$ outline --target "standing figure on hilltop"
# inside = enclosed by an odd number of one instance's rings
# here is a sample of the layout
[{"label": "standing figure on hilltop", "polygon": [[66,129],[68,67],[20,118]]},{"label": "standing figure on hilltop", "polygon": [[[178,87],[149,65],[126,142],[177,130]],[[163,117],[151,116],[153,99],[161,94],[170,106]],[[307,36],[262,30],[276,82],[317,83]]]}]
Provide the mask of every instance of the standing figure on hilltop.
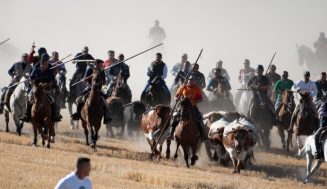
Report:
[{"label": "standing figure on hilltop", "polygon": [[157,44],[162,43],[165,38],[166,38],[166,34],[164,29],[163,28],[159,26],[159,20],[155,20],[154,25],[150,30],[149,33],[148,37],[152,40],[152,44]]}]

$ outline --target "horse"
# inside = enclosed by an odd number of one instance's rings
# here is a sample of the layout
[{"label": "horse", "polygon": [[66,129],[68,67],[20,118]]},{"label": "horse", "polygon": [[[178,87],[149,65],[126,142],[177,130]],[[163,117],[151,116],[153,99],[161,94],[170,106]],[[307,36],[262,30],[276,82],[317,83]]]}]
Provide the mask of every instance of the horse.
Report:
[{"label": "horse", "polygon": [[[309,93],[299,93],[301,97],[300,102],[300,109],[297,115],[297,118],[294,126],[293,131],[296,137],[298,149],[299,151],[303,146],[300,136],[303,135],[307,136],[312,135],[315,129],[314,122],[315,116],[311,106],[312,106],[311,99]],[[289,132],[287,141],[291,140],[292,136],[292,132]]]},{"label": "horse", "polygon": [[257,129],[255,125],[250,120],[246,118],[242,118],[241,120],[236,120],[226,126],[225,125],[223,136],[223,143],[226,150],[228,152],[233,164],[234,169],[232,173],[240,173],[240,169],[250,163],[250,160],[253,155],[253,149],[257,141],[258,136],[257,133]]},{"label": "horse", "polygon": [[[161,158],[161,154],[163,142],[165,141],[169,131],[168,129],[169,127],[165,124],[170,123],[170,116],[171,110],[170,106],[160,104],[156,106],[146,111],[142,116],[141,124],[140,125],[141,129],[149,144],[151,148],[152,153],[150,157],[152,158],[154,155],[160,158]],[[157,142],[157,148],[159,145],[159,151],[155,146]],[[159,139],[160,134],[162,134],[160,140]]]},{"label": "horse", "polygon": [[209,93],[208,97],[210,110],[214,110],[231,111],[235,111],[235,107],[232,100],[230,99],[230,95],[231,95],[229,91],[226,87],[222,82],[217,82],[217,86],[215,91],[209,92]]},{"label": "horse", "polygon": [[132,137],[134,131],[137,135],[138,136],[140,132],[139,126],[141,123],[143,113],[146,111],[146,108],[144,104],[140,101],[134,101],[134,102],[127,104],[123,106],[124,110],[124,124],[128,129],[128,134],[131,138]]},{"label": "horse", "polygon": [[300,65],[304,65],[305,63],[307,67],[311,73],[311,75],[319,75],[321,72],[321,70],[325,64],[325,61],[320,60],[317,55],[316,55],[312,49],[304,45],[300,45],[302,46],[296,46],[297,50],[298,58],[298,64]]},{"label": "horse", "polygon": [[289,151],[289,147],[292,142],[292,138],[288,138],[286,143],[285,140],[285,135],[284,131],[288,129],[290,124],[292,115],[295,107],[293,91],[289,90],[285,90],[282,94],[282,98],[280,108],[278,112],[276,112],[278,116],[277,116],[279,121],[278,128],[278,132],[281,139],[283,149],[287,151]]},{"label": "horse", "polygon": [[10,108],[11,111],[5,109],[6,130],[6,132],[9,132],[9,126],[8,128],[9,122],[9,113],[11,112],[16,128],[16,132],[20,137],[22,128],[23,128],[24,122],[19,119],[24,113],[26,110],[26,103],[28,99],[28,94],[31,87],[29,81],[25,78],[27,77],[22,77],[19,84],[18,84],[10,98],[9,104]]},{"label": "horse", "polygon": [[[66,86],[66,77],[64,73],[59,73],[61,72],[57,73],[57,74],[55,78],[56,79],[56,83],[59,89],[56,101],[57,105],[57,108],[60,110],[64,108],[65,108],[66,99],[68,94],[68,92]],[[58,125],[58,123],[56,123],[56,128]]]},{"label": "horse", "polygon": [[198,148],[200,144],[200,133],[197,124],[197,122],[194,117],[192,107],[193,109],[192,104],[190,98],[182,98],[179,104],[179,109],[181,113],[181,117],[175,131],[175,138],[177,145],[177,146],[174,157],[175,159],[179,156],[177,154],[179,146],[183,146],[182,147],[184,154],[184,159],[188,168],[190,167],[189,164],[189,152],[191,147],[192,153],[191,160],[191,164],[193,167],[198,159],[198,157],[196,154]]},{"label": "horse", "polygon": [[123,78],[122,74],[122,70],[121,70],[118,75],[114,86],[113,89],[111,96],[115,97],[119,97],[121,98],[124,105],[130,103],[132,99],[132,93],[127,83],[126,82],[125,78]]},{"label": "horse", "polygon": [[250,105],[251,100],[253,96],[253,94],[251,90],[249,89],[239,89],[243,91],[242,92],[241,96],[239,100],[239,102],[236,102],[237,99],[235,99],[235,104],[237,104],[237,108],[238,112],[239,112],[245,115],[247,114],[249,109],[248,109]]},{"label": "horse", "polygon": [[[51,87],[46,83],[41,83],[39,84],[34,84],[33,91],[33,102],[31,112],[31,122],[33,126],[33,130],[34,136],[33,145],[36,146],[37,144],[37,133],[38,131],[41,135],[42,139],[42,145],[45,145],[45,140],[48,139],[47,148],[50,148],[51,137],[50,136],[54,136],[54,123],[52,123],[51,118],[52,114],[51,103],[49,99],[48,98],[47,94],[51,89]],[[47,135],[48,133],[49,135],[48,137]]]},{"label": "horse", "polygon": [[270,131],[272,128],[273,124],[273,120],[274,118],[271,111],[268,106],[270,106],[271,105],[267,103],[271,103],[267,95],[263,94],[256,90],[252,90],[253,94],[250,107],[248,112],[248,116],[254,123],[258,128],[259,136],[262,143],[265,149],[268,150],[270,147],[270,138],[269,140],[270,135]]},{"label": "horse", "polygon": [[110,115],[112,121],[106,124],[107,133],[107,137],[112,136],[110,137],[115,138],[115,135],[113,131],[112,127],[120,128],[121,130],[119,134],[119,137],[121,137],[124,135],[125,129],[124,120],[124,116],[123,99],[119,97],[115,97],[113,96],[107,98],[106,101]]},{"label": "horse", "polygon": [[159,104],[168,105],[170,105],[171,101],[171,97],[170,95],[167,97],[164,90],[163,86],[161,84],[162,78],[158,77],[155,77],[151,82],[151,83],[146,92],[145,98],[141,97],[141,101],[148,107],[153,107]]},{"label": "horse", "polygon": [[[93,69],[92,82],[90,94],[86,100],[85,104],[83,106],[81,113],[81,119],[82,125],[86,139],[86,145],[89,145],[89,139],[91,142],[90,146],[95,152],[96,150],[96,143],[98,139],[98,132],[101,126],[101,121],[104,114],[104,101],[102,98],[102,92],[101,90],[102,86],[99,82],[100,78],[100,75],[96,69]],[[91,133],[90,134],[89,136],[89,129]]]},{"label": "horse", "polygon": [[297,156],[302,156],[306,155],[307,162],[307,166],[306,167],[307,171],[305,181],[305,183],[308,183],[310,180],[310,178],[314,173],[320,166],[324,161],[327,162],[327,139],[326,134],[324,138],[323,136],[321,143],[322,141],[323,157],[325,158],[317,159],[313,167],[312,169],[312,165],[314,158],[314,154],[315,154],[317,149],[316,147],[314,135],[311,135],[307,137],[303,148],[298,152]]},{"label": "horse", "polygon": [[[71,116],[73,113],[73,106],[74,104],[77,106],[76,100],[85,88],[85,84],[81,82],[73,86],[71,85],[83,79],[84,73],[83,74],[79,74],[73,75],[76,77],[74,77],[70,80],[68,98],[67,96],[67,100],[69,115]],[[75,129],[75,125],[74,120],[71,119],[70,122],[71,128],[74,129]],[[76,127],[78,130],[79,126],[79,121],[76,121]]]}]

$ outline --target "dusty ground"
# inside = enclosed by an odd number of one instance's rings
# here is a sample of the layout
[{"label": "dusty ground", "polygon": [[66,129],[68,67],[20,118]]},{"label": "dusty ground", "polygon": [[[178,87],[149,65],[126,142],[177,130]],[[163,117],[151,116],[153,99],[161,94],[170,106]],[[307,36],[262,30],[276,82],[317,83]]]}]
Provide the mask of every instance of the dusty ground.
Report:
[{"label": "dusty ground", "polygon": [[[255,155],[256,159],[255,165],[249,170],[244,171],[237,175],[231,173],[233,169],[219,166],[209,161],[202,149],[200,153],[200,158],[195,167],[187,169],[182,158],[182,153],[178,160],[159,160],[151,161],[149,158],[149,149],[142,135],[137,139],[109,139],[105,137],[105,128],[101,128],[101,136],[98,151],[94,153],[90,148],[84,145],[84,137],[81,129],[77,130],[70,130],[66,119],[57,130],[57,139],[55,144],[53,144],[50,150],[41,146],[37,147],[31,147],[32,137],[29,123],[23,130],[24,135],[19,137],[13,133],[5,133],[3,123],[0,127],[0,187],[5,189],[18,188],[53,188],[59,179],[69,173],[74,169],[76,158],[83,155],[91,158],[92,162],[92,166],[91,179],[95,188],[183,188],[220,188],[224,189],[255,188],[286,188],[290,189],[309,188],[326,188],[327,182],[327,164],[324,164],[314,177],[313,184],[303,184],[302,181],[305,174],[305,159],[297,159],[290,156],[296,152],[287,154],[279,149],[279,139],[275,136],[276,132],[272,132],[274,148],[269,152],[263,152],[257,148]],[[11,131],[14,131],[14,127],[10,126]]]}]

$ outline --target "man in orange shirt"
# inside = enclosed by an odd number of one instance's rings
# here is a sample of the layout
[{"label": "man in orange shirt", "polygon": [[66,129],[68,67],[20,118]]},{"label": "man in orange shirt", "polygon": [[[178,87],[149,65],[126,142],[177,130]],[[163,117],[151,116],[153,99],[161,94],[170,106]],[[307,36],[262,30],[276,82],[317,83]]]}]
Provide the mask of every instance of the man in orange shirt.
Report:
[{"label": "man in orange shirt", "polygon": [[[204,141],[207,137],[204,130],[203,118],[201,113],[198,109],[197,104],[201,102],[202,100],[202,94],[201,90],[197,85],[195,82],[195,78],[191,75],[188,80],[187,84],[180,87],[177,92],[175,96],[176,99],[181,98],[191,97],[191,102],[193,106],[192,110],[198,125],[199,131],[200,129],[201,140]],[[173,119],[170,130],[169,138],[172,139],[175,131],[175,129],[179,122],[180,118],[180,112],[176,111],[173,115]]]}]

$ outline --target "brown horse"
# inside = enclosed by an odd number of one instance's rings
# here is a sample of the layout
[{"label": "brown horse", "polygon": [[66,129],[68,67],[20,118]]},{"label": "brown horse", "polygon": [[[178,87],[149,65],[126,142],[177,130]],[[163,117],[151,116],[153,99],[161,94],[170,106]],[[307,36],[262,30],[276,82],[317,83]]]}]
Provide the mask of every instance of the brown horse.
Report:
[{"label": "brown horse", "polygon": [[[153,151],[153,154],[161,158],[162,145],[166,138],[166,135],[168,135],[168,129],[169,127],[165,124],[170,122],[169,117],[171,111],[171,107],[164,105],[160,104],[144,113],[142,117],[141,124],[141,129],[147,140],[151,148],[151,151]],[[158,151],[154,146],[158,143],[159,149]],[[161,137],[159,142],[158,138],[161,133],[163,133],[162,137]]]},{"label": "brown horse", "polygon": [[[104,114],[104,109],[103,107],[105,102],[104,101],[102,97],[101,91],[102,85],[100,82],[100,76],[99,72],[95,69],[93,69],[92,84],[90,93],[84,105],[83,106],[81,113],[81,117],[82,125],[83,126],[86,139],[86,145],[89,145],[89,139],[91,142],[91,147],[95,152],[96,148],[96,142],[98,138],[98,132],[101,126],[101,121]],[[89,129],[91,133],[89,137]]]},{"label": "brown horse", "polygon": [[112,120],[111,122],[106,124],[107,133],[107,137],[112,136],[110,137],[115,138],[115,135],[113,131],[112,127],[120,128],[121,130],[118,136],[121,137],[123,136],[125,131],[124,118],[124,114],[123,101],[124,101],[122,98],[118,97],[111,96],[106,99],[106,103],[108,104],[108,110],[110,114]]},{"label": "brown horse", "polygon": [[124,77],[122,75],[122,69],[117,77],[117,79],[115,85],[113,89],[113,91],[111,95],[113,97],[119,97],[121,98],[124,105],[130,103],[132,99],[132,94],[130,89],[128,85],[125,81]]},{"label": "brown horse", "polygon": [[198,148],[200,144],[200,133],[195,119],[192,111],[192,104],[190,100],[190,98],[185,98],[180,101],[179,107],[180,105],[179,110],[181,113],[181,117],[175,131],[175,137],[177,145],[176,151],[174,157],[174,159],[178,157],[177,153],[180,145],[182,146],[184,154],[184,158],[187,166],[189,169],[189,155],[190,147],[192,151],[191,164],[192,166],[195,165],[196,160],[198,160],[198,156],[196,154]]},{"label": "brown horse", "polygon": [[278,128],[278,132],[281,138],[282,146],[284,150],[289,151],[289,147],[291,143],[292,145],[292,139],[291,137],[287,139],[287,144],[285,141],[285,135],[284,131],[288,129],[290,124],[292,115],[295,107],[294,101],[293,97],[294,99],[293,91],[289,90],[285,90],[282,94],[282,99],[281,103],[279,107],[279,111],[277,112],[279,123]]},{"label": "brown horse", "polygon": [[218,83],[217,81],[217,86],[215,90],[209,93],[208,100],[209,98],[209,104],[210,110],[215,111],[219,110],[226,111],[235,111],[235,107],[232,100],[230,99],[231,95],[229,91],[231,89],[229,85],[219,81]]},{"label": "brown horse", "polygon": [[[48,139],[47,149],[48,148],[50,148],[50,137],[55,135],[54,134],[54,123],[52,123],[51,118],[52,112],[51,105],[49,101],[46,92],[52,89],[51,88],[48,84],[44,84],[40,83],[42,84],[35,84],[32,90],[33,94],[32,102],[30,103],[33,103],[31,111],[31,122],[33,126],[33,130],[34,136],[33,145],[37,146],[37,133],[38,131],[41,135],[42,139],[42,145],[45,145],[45,140]],[[51,136],[49,136],[46,135],[49,134]]]},{"label": "brown horse", "polygon": [[[297,113],[297,118],[295,124],[293,128],[293,131],[296,137],[297,141],[298,149],[300,150],[303,146],[300,136],[303,135],[308,136],[313,134],[315,128],[314,125],[315,116],[313,111],[312,110],[312,105],[311,98],[309,94],[310,93],[299,93],[301,97],[300,104],[300,108],[298,112]],[[289,132],[287,141],[291,140],[292,136],[292,132]]]}]

